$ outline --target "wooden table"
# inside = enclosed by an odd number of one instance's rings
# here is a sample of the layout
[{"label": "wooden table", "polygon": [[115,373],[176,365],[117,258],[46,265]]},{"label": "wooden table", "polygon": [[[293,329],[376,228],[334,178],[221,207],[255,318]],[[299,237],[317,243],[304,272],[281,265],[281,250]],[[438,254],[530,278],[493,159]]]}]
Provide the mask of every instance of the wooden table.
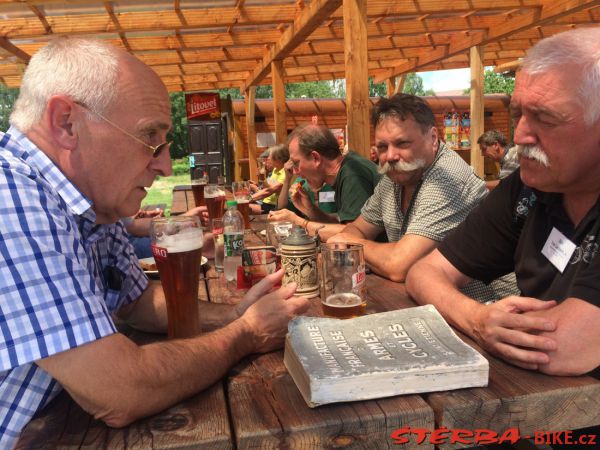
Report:
[{"label": "wooden table", "polygon": [[[115,448],[138,449],[194,448],[219,449],[224,448],[297,449],[341,448],[379,449],[394,447],[389,433],[406,426],[433,430],[438,427],[469,430],[488,429],[501,433],[512,427],[518,427],[522,436],[531,435],[536,431],[560,431],[600,424],[600,381],[590,377],[553,377],[513,367],[489,355],[490,378],[488,387],[417,395],[400,396],[376,400],[326,405],[313,409],[308,408],[283,364],[283,351],[248,357],[235,366],[225,378],[205,391],[155,416],[140,420],[123,429],[112,429],[88,415],[64,393],[25,428],[17,448]],[[369,309],[373,312],[413,306],[403,285],[372,275],[368,275]],[[209,301],[234,302],[244,294],[232,291],[223,278],[211,268],[206,272],[205,289],[201,286],[200,297]],[[165,337],[136,332],[130,335],[138,343],[151,342]],[[311,314],[320,315],[319,299],[313,299]],[[402,448],[433,448],[433,444],[416,446],[414,442]],[[257,235],[249,234],[249,242],[260,243]],[[255,227],[265,227],[261,219],[256,219]],[[457,448],[461,446],[446,444],[440,448]]]},{"label": "wooden table", "polygon": [[195,202],[192,190],[190,185],[181,185],[173,187],[173,199],[171,209],[171,215],[179,215],[187,211],[195,206]]}]

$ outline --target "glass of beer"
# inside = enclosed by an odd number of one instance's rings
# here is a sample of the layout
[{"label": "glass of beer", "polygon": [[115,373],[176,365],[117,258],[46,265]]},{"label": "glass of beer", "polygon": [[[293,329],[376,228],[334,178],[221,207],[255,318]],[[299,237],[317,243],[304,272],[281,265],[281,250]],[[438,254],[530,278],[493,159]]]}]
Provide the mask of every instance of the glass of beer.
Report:
[{"label": "glass of beer", "polygon": [[204,196],[210,220],[223,217],[226,197],[226,193],[224,188],[216,184],[209,184],[204,187]]},{"label": "glass of beer", "polygon": [[201,330],[200,323],[198,291],[201,266],[201,258],[203,242],[203,235],[201,225],[198,217],[180,216],[154,218],[149,229],[152,242],[152,251],[159,273],[166,301],[168,320],[168,338],[182,338],[189,337],[199,334]]},{"label": "glass of beer", "polygon": [[208,177],[205,173],[196,172],[200,175],[193,175],[191,182],[192,190],[194,198],[195,206],[206,206],[204,195],[204,189],[208,182]]},{"label": "glass of beer", "polygon": [[327,316],[345,319],[364,315],[366,311],[366,278],[363,245],[350,243],[326,243],[321,245],[322,283],[322,294],[321,294],[323,313]]},{"label": "glass of beer", "polygon": [[232,182],[232,190],[234,198],[238,204],[238,209],[242,215],[244,219],[245,229],[247,230],[251,229],[250,220],[250,198],[251,198],[249,182],[247,181]]}]

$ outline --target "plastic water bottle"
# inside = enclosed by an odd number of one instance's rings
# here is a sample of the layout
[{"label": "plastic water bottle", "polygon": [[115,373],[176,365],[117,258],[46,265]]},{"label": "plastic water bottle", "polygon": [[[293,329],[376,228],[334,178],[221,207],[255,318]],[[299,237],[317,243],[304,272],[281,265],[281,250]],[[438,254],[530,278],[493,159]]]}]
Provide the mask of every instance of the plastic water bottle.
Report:
[{"label": "plastic water bottle", "polygon": [[242,214],[237,209],[237,203],[234,199],[233,201],[227,201],[227,210],[223,217],[224,239],[224,273],[227,281],[232,281],[237,280],[237,268],[242,265],[242,252],[244,245],[244,222]]}]

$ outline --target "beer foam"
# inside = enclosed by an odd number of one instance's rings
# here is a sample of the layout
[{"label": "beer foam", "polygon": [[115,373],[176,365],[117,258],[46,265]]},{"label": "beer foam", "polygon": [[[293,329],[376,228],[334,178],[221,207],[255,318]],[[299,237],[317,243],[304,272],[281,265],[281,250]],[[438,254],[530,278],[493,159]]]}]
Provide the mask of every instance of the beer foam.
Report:
[{"label": "beer foam", "polygon": [[205,198],[210,198],[225,197],[226,195],[225,191],[219,189],[212,192],[206,192],[205,190]]},{"label": "beer foam", "polygon": [[195,250],[203,247],[203,234],[201,229],[195,228],[188,228],[175,235],[168,235],[164,234],[156,239],[156,245],[164,248],[170,253],[175,253]]}]

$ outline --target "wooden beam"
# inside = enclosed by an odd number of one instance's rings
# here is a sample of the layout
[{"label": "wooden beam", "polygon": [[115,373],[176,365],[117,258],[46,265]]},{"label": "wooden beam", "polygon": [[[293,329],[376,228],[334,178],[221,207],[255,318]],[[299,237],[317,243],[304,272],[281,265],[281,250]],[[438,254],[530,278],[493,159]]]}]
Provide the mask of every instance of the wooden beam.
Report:
[{"label": "wooden beam", "polygon": [[461,39],[457,39],[445,48],[432,51],[428,49],[423,51],[421,56],[415,61],[403,63],[394,68],[378,72],[375,76],[375,83],[381,82],[390,77],[407,72],[416,71],[422,67],[461,53],[477,45],[482,45],[505,38],[512,34],[520,32],[558,19],[564,16],[589,8],[598,4],[598,0],[572,0],[565,2],[557,2],[553,0],[542,0],[540,8],[528,11],[494,27],[490,27],[487,33],[469,33]]},{"label": "wooden beam", "polygon": [[0,37],[0,48],[2,48],[11,54],[16,57],[21,61],[28,64],[31,56],[17,47],[13,44],[7,39],[3,37]]},{"label": "wooden beam", "polygon": [[470,65],[471,69],[470,78],[470,119],[471,123],[470,134],[470,163],[478,177],[484,178],[484,159],[477,143],[478,138],[484,131],[484,67],[482,58],[484,49],[483,46],[475,46],[470,49]]},{"label": "wooden beam", "polygon": [[233,114],[232,113],[233,133],[234,161],[234,181],[242,181],[242,170],[240,161],[244,158],[244,144],[242,134],[242,125],[243,127],[241,116]]},{"label": "wooden beam", "polygon": [[519,59],[501,64],[498,65],[494,67],[494,72],[499,73],[501,73],[509,71],[515,71],[519,69],[522,61],[520,57]]},{"label": "wooden beam", "polygon": [[368,158],[370,147],[370,135],[369,116],[370,108],[368,80],[367,29],[367,17],[366,10],[367,0],[344,0],[343,4],[346,80],[347,143],[349,148]]},{"label": "wooden beam", "polygon": [[313,0],[285,31],[279,40],[264,55],[261,62],[254,70],[252,76],[247,79],[244,85],[245,91],[250,86],[254,85],[260,81],[268,74],[272,61],[286,58],[296,46],[302,42],[330,15],[340,6],[343,0]]},{"label": "wooden beam", "polygon": [[245,90],[246,121],[247,133],[248,156],[249,162],[249,175],[251,180],[257,180],[257,155],[255,119],[255,102],[256,86],[251,86]]},{"label": "wooden beam", "polygon": [[287,137],[286,105],[285,88],[283,66],[283,62],[280,60],[276,61],[273,61],[271,70],[273,94],[274,112],[276,143],[284,143]]}]

